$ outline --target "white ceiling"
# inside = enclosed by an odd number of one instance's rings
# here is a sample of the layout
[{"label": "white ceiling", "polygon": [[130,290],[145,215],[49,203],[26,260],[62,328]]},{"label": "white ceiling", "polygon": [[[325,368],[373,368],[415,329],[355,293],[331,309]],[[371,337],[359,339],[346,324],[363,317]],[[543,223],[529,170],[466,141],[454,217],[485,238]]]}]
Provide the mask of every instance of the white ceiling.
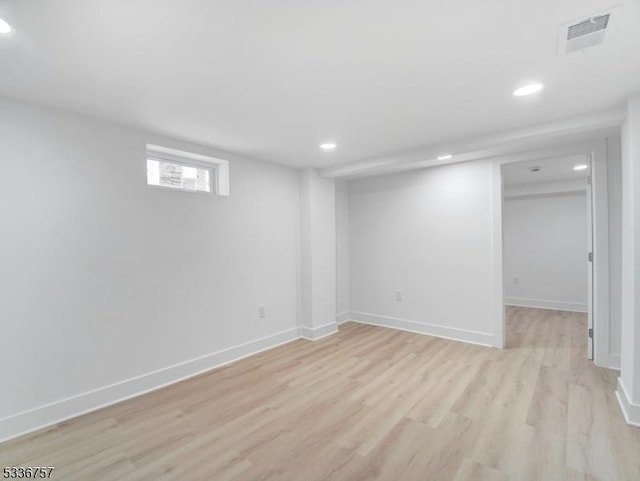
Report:
[{"label": "white ceiling", "polygon": [[[589,164],[585,155],[571,156],[541,160],[526,161],[507,164],[502,167],[503,180],[505,185],[511,185],[573,180],[586,179],[589,173],[588,170],[577,171],[573,170],[574,165]],[[541,171],[533,172],[530,169],[534,167],[540,167]]]},{"label": "white ceiling", "polygon": [[[0,0],[0,15],[13,25],[16,33],[0,40],[0,93],[62,107],[259,158],[295,166],[325,167],[430,146],[455,148],[456,140],[535,124],[621,105],[628,94],[640,90],[640,1],[626,0],[617,28],[601,46],[566,56],[557,56],[558,27],[562,23],[582,19],[611,6],[611,0],[450,0],[443,2],[408,0]],[[513,98],[512,89],[530,80],[543,81],[547,88],[534,98]],[[332,139],[340,144],[334,153],[319,152],[317,144]]]}]

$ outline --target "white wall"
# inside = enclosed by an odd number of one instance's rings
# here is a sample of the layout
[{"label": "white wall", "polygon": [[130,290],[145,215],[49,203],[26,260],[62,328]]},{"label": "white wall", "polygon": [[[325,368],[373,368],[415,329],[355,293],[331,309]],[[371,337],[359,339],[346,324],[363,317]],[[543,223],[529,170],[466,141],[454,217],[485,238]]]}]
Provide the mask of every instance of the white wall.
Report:
[{"label": "white wall", "polygon": [[304,169],[299,172],[300,177],[301,247],[301,298],[300,319],[302,334],[307,338],[316,339],[335,332],[337,328],[336,319],[336,231],[335,180],[320,177],[315,169]]},{"label": "white wall", "polygon": [[621,263],[622,267],[621,336],[621,369],[617,392],[621,407],[628,422],[640,426],[640,352],[638,348],[640,344],[640,92],[629,98],[627,105],[627,117],[622,129],[622,243]]},{"label": "white wall", "polygon": [[[232,357],[297,337],[299,217],[299,184],[296,170],[222,154],[207,148],[164,138],[94,119],[33,106],[0,97],[0,310],[1,354],[0,439],[189,374]],[[150,188],[145,185],[145,146],[146,142],[223,157],[230,161],[231,196],[220,197]],[[150,373],[239,345],[243,346],[166,372]],[[268,317],[259,320],[256,307],[266,305]],[[119,384],[139,375],[143,378]]]},{"label": "white wall", "polygon": [[338,321],[346,320],[349,316],[350,306],[349,240],[349,184],[345,180],[336,182],[336,247],[337,269],[337,311]]},{"label": "white wall", "polygon": [[[494,234],[492,213],[494,209],[497,171],[489,160],[458,164],[352,181],[350,185],[350,232],[351,317],[358,320],[487,344],[496,343],[496,318],[493,314],[493,293]],[[394,294],[396,290],[402,290],[403,300],[397,301]]]},{"label": "white wall", "polygon": [[586,191],[562,194],[538,195],[523,197],[506,197],[503,206],[503,235],[505,290],[505,303],[512,305],[586,312],[588,304],[587,225],[587,206]]},{"label": "white wall", "polygon": [[609,353],[611,367],[620,368],[621,332],[621,302],[622,262],[621,258],[622,248],[622,227],[621,223],[622,209],[622,202],[621,147],[619,138],[607,139],[607,155],[608,159],[607,168],[608,194],[609,246],[610,318]]}]

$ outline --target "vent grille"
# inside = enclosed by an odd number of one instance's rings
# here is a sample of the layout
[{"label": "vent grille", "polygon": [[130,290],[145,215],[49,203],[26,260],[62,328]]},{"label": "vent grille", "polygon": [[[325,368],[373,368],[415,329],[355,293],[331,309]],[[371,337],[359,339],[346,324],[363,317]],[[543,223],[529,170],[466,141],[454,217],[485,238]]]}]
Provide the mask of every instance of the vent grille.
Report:
[{"label": "vent grille", "polygon": [[610,14],[605,14],[585,20],[568,28],[567,39],[569,41],[604,30],[607,28],[610,16]]},{"label": "vent grille", "polygon": [[559,25],[557,41],[558,56],[563,56],[571,54],[574,52],[583,52],[602,45],[607,41],[614,39],[617,34],[619,27],[623,5],[619,4],[610,7],[605,10],[587,12],[583,12],[583,16],[578,17]]}]

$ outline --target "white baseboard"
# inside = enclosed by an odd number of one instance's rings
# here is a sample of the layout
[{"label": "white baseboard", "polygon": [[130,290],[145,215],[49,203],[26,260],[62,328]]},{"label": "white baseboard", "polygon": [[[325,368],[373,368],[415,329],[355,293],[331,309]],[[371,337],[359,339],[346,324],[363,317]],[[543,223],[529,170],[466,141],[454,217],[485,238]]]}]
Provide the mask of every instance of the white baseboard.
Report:
[{"label": "white baseboard", "polygon": [[640,405],[632,403],[628,395],[628,393],[620,377],[618,378],[616,394],[619,404],[626,422],[630,425],[640,427]]},{"label": "white baseboard", "polygon": [[156,390],[241,359],[295,340],[300,338],[300,328],[296,327],[278,333],[197,358],[133,378],[32,409],[0,419],[0,442],[3,442],[117,403]]},{"label": "white baseboard", "polygon": [[511,306],[536,308],[554,310],[586,313],[588,310],[587,304],[570,302],[535,299],[527,298],[505,297],[505,304]]},{"label": "white baseboard", "polygon": [[300,326],[301,337],[308,340],[317,340],[328,336],[337,332],[337,327],[338,325],[336,321],[312,328],[304,326]]},{"label": "white baseboard", "polygon": [[611,369],[620,371],[621,367],[621,363],[620,354],[609,354],[608,358],[609,356],[608,368]]},{"label": "white baseboard", "polygon": [[368,313],[354,312],[350,312],[350,321],[360,323],[403,330],[416,333],[486,346],[494,346],[495,336],[492,334],[443,326],[410,320],[380,316]]},{"label": "white baseboard", "polygon": [[350,317],[351,313],[347,311],[341,313],[336,316],[336,322],[339,324],[341,324],[350,320]]}]

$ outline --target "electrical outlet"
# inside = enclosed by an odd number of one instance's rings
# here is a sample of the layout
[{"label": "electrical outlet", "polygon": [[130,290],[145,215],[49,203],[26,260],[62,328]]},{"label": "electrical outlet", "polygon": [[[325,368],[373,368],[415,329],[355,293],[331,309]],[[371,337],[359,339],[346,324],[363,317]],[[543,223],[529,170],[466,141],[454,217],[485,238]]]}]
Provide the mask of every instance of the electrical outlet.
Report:
[{"label": "electrical outlet", "polygon": [[395,290],[394,292],[394,296],[396,301],[402,301],[403,299],[403,294],[402,290]]},{"label": "electrical outlet", "polygon": [[258,317],[261,318],[265,318],[266,316],[266,307],[265,305],[262,305],[258,306]]},{"label": "electrical outlet", "polygon": [[520,283],[520,278],[518,277],[513,277],[513,280],[512,281],[514,285],[519,285]]}]

